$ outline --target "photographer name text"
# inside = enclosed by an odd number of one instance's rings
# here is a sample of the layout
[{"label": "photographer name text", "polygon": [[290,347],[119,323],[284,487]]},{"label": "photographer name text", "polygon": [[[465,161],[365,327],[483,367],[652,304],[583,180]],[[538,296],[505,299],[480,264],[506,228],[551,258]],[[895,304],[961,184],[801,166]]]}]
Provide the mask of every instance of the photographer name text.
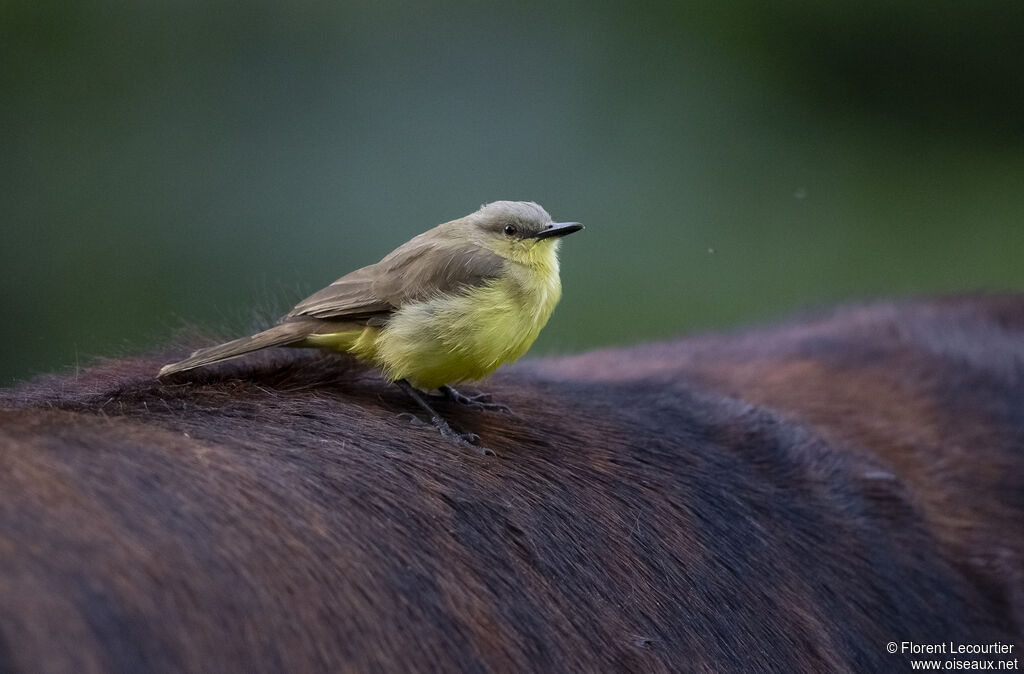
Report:
[{"label": "photographer name text", "polygon": [[921,643],[906,641],[901,641],[899,653],[918,654],[1011,654],[1014,650],[1014,645],[1001,642],[996,642],[981,644],[971,644],[951,642],[935,643]]}]

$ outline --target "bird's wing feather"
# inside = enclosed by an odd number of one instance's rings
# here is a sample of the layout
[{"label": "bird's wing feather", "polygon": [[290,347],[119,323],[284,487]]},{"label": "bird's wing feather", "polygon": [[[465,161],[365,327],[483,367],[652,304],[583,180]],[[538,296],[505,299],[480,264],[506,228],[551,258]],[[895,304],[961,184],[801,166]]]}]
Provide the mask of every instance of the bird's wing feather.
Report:
[{"label": "bird's wing feather", "polygon": [[392,311],[393,307],[384,300],[373,293],[374,264],[354,271],[308,297],[295,306],[285,318],[290,319],[305,316],[320,318],[372,316],[378,313]]},{"label": "bird's wing feather", "polygon": [[435,295],[455,293],[466,287],[477,287],[500,275],[506,261],[498,255],[471,243],[452,244],[421,240],[417,237],[375,264],[352,272],[299,303],[285,318],[308,316],[324,319],[335,318],[378,320],[409,302],[425,299]]}]

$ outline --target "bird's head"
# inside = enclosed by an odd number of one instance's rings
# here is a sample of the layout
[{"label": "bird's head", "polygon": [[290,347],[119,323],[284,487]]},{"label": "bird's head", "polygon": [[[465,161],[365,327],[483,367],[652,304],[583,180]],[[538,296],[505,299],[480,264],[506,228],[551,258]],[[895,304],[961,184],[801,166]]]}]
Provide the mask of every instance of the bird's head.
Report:
[{"label": "bird's head", "polygon": [[516,201],[497,201],[483,206],[476,212],[464,219],[474,242],[511,261],[532,266],[549,265],[556,260],[556,253],[561,237],[583,229],[583,225],[575,222],[555,223],[546,211],[537,203]]}]

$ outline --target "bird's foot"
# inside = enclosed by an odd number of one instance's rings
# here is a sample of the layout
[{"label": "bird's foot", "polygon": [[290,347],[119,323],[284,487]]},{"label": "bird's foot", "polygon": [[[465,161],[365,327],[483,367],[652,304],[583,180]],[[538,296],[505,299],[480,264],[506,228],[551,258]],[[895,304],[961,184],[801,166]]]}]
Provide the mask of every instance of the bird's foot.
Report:
[{"label": "bird's foot", "polygon": [[453,402],[470,408],[479,410],[496,411],[508,414],[512,414],[511,409],[504,405],[492,402],[492,396],[488,394],[467,395],[459,392],[451,386],[443,385],[438,389],[444,397]]},{"label": "bird's foot", "polygon": [[[479,446],[480,436],[475,433],[461,433],[439,417],[433,417],[429,420],[445,439],[458,446],[471,448],[485,456],[495,456],[494,450]],[[410,412],[402,412],[397,418],[408,420],[410,424],[421,428],[429,424]]]},{"label": "bird's foot", "polygon": [[397,418],[408,421],[410,425],[419,427],[427,425],[427,424],[414,414],[408,412],[404,412],[397,415]]},{"label": "bird's foot", "polygon": [[[476,433],[458,433],[423,399],[422,394],[418,392],[404,380],[399,380],[395,382],[430,416],[431,422],[438,430],[445,439],[459,446],[472,448],[485,455],[495,456],[493,450],[476,444],[480,438]],[[425,425],[425,423],[417,417],[409,413],[401,413],[400,417],[409,417],[415,425]]]},{"label": "bird's foot", "polygon": [[454,430],[443,418],[436,416],[431,419],[432,423],[439,431],[443,437],[456,444],[461,446],[470,447],[485,455],[496,455],[490,448],[477,445],[480,439],[478,435],[472,432],[460,433]]}]

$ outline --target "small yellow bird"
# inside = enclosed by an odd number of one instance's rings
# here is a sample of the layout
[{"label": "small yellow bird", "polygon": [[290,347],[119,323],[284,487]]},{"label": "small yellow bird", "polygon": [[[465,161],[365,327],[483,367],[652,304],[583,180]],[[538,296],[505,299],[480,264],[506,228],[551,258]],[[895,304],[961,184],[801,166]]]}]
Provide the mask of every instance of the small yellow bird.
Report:
[{"label": "small yellow bird", "polygon": [[562,293],[557,253],[560,237],[584,229],[578,222],[554,223],[546,211],[534,202],[496,201],[469,215],[440,225],[411,239],[375,264],[353,271],[302,301],[274,327],[254,335],[196,351],[188,359],[162,367],[159,377],[234,358],[265,347],[313,347],[347,352],[380,368],[385,378],[398,384],[429,416],[444,437],[462,443],[477,439],[473,434],[456,434],[416,389],[435,389],[456,402],[480,408],[502,408],[483,402],[487,396],[469,397],[458,393],[450,384],[482,378],[503,364],[517,359],[527,351],[549,318]]}]

